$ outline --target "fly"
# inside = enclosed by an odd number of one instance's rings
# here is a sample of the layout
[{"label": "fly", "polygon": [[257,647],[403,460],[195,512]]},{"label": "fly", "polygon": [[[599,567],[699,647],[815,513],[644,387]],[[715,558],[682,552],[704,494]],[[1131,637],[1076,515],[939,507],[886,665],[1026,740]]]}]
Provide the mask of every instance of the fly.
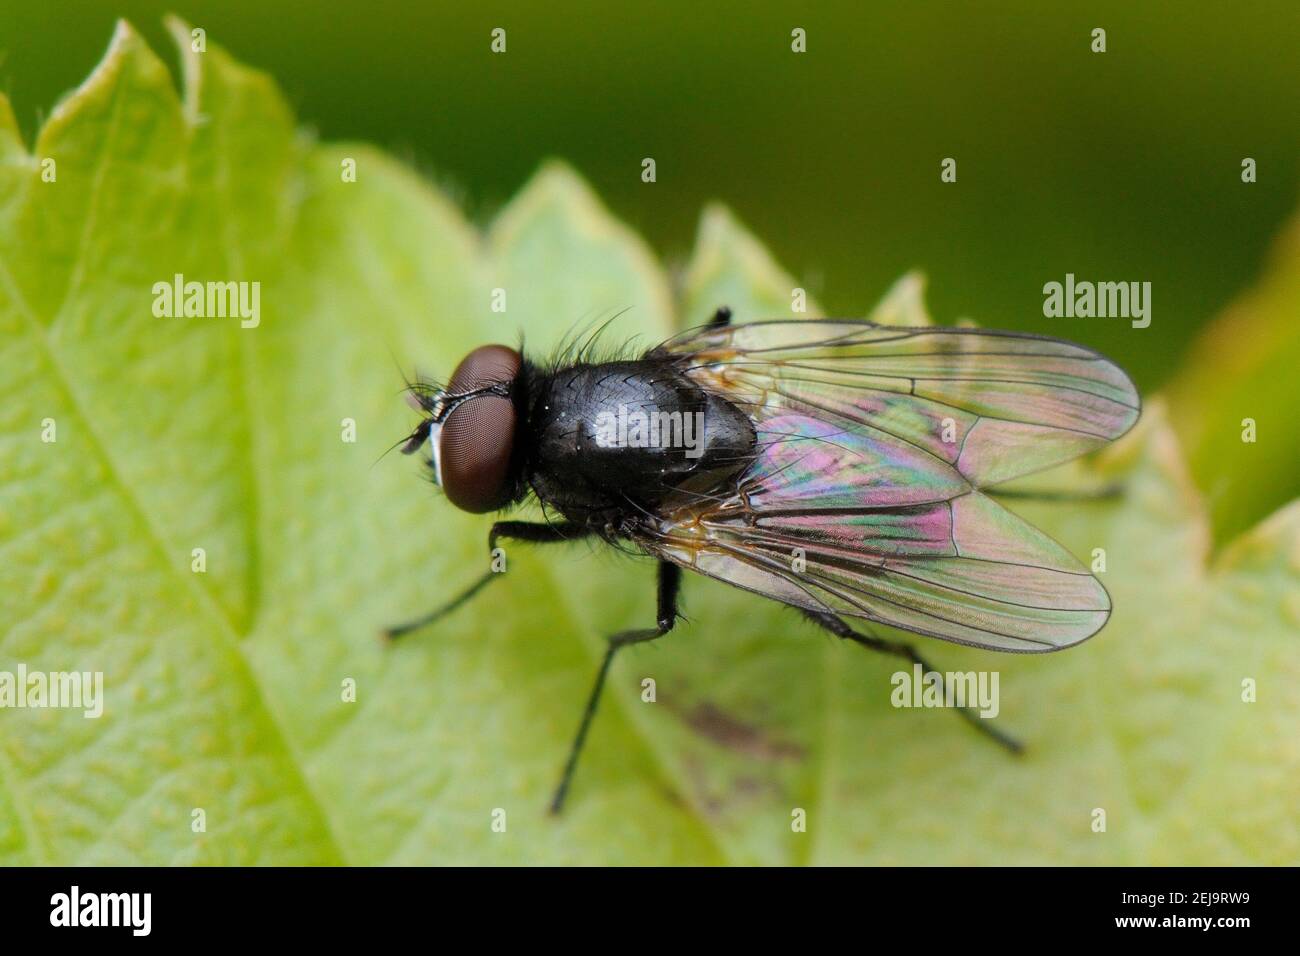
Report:
[{"label": "fly", "polygon": [[[433,476],[453,505],[472,513],[495,512],[533,498],[561,519],[552,522],[496,521],[487,536],[490,553],[502,539],[546,544],[595,537],[657,560],[657,614],[654,626],[611,634],[550,807],[561,810],[613,659],[620,648],[661,638],[676,624],[683,568],[790,605],[835,636],[907,660],[943,680],[910,644],[870,633],[873,624],[990,650],[1038,654],[1076,645],[1104,627],[1112,607],[1101,582],[1059,544],[994,501],[991,487],[1097,450],[1130,430],[1140,414],[1140,400],[1129,377],[1106,357],[1076,344],[1041,336],[979,329],[887,327],[856,320],[805,319],[733,324],[725,307],[706,325],[681,334],[633,359],[539,366],[505,345],[482,345],[462,360],[445,387],[414,387],[424,418],[402,447],[407,455],[430,443]],[[421,628],[463,605],[499,575],[491,571],[432,613],[386,631],[391,638]],[[1001,745],[1019,752],[1017,742],[963,707],[958,713]]]}]

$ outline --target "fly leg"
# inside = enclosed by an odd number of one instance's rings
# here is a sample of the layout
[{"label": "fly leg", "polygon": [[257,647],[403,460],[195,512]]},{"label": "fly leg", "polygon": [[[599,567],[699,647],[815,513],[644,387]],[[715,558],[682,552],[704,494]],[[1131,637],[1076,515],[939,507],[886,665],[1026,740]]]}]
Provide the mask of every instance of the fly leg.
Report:
[{"label": "fly leg", "polygon": [[707,324],[709,328],[720,328],[729,325],[732,318],[732,310],[727,306],[720,306]]},{"label": "fly leg", "polygon": [[1084,502],[1113,500],[1122,496],[1123,486],[1117,482],[1097,488],[1077,491],[1031,490],[1000,490],[996,488],[984,489],[985,493],[995,497],[1002,498],[1050,502]]},{"label": "fly leg", "polygon": [[658,596],[657,623],[656,627],[618,632],[607,638],[607,648],[598,671],[559,783],[550,805],[551,815],[557,815],[561,812],[577,763],[600,699],[613,658],[619,649],[628,645],[652,641],[672,630],[678,616],[678,599],[682,570],[675,564],[661,561],[658,566]]},{"label": "fly leg", "polygon": [[[553,524],[517,521],[501,521],[493,524],[488,537],[489,554],[495,551],[498,540],[507,539],[535,543],[547,543],[576,540],[591,533],[587,527],[570,522],[564,522]],[[429,613],[395,626],[386,629],[381,633],[390,640],[427,626],[457,609],[479,593],[490,582],[503,573],[489,570],[475,582],[454,598]]]},{"label": "fly leg", "polygon": [[[852,641],[871,650],[903,658],[920,665],[924,673],[937,675],[942,693],[943,687],[943,676],[912,647],[904,642],[886,640],[869,634],[864,634],[854,629],[839,616],[829,613],[804,610],[805,616],[838,637]],[[1024,747],[1022,743],[998,730],[991,722],[980,717],[975,710],[969,707],[961,707],[955,709],[971,725],[1014,754],[1022,754]]]}]

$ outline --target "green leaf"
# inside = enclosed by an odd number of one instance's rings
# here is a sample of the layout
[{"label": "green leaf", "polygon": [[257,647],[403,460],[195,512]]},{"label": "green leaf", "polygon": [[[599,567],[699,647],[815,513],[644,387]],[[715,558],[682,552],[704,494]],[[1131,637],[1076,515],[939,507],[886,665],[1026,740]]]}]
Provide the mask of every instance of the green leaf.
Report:
[{"label": "green leaf", "polygon": [[[376,459],[412,426],[396,365],[445,375],[471,346],[525,335],[532,354],[545,357],[569,332],[626,309],[608,334],[649,343],[729,303],[741,319],[791,313],[794,283],[724,209],[707,211],[694,258],[676,295],[656,259],[564,165],[547,164],[483,235],[421,179],[366,145],[314,143],[301,134],[272,82],[213,47],[192,53],[184,25],[172,23],[182,51],[183,97],[160,60],[123,24],[94,75],[55,110],[30,152],[0,98],[0,670],[103,671],[106,701],[101,719],[62,709],[0,709],[0,863],[282,863],[1300,862],[1294,818],[1300,593],[1300,507],[1290,505],[1208,564],[1207,522],[1158,403],[1122,447],[1066,475],[1127,481],[1121,503],[1023,509],[1082,556],[1105,547],[1116,617],[1096,640],[1045,658],[1001,656],[923,642],[943,669],[999,669],[1003,727],[1030,741],[1026,758],[1009,759],[948,713],[891,708],[893,662],[829,640],[788,610],[712,581],[686,582],[687,622],[659,643],[624,651],[615,668],[563,819],[544,813],[602,650],[602,635],[652,620],[652,564],[580,544],[546,552],[512,546],[505,580],[436,628],[385,648],[376,631],[437,604],[483,570],[488,519],[456,513],[400,455]],[[260,324],[244,329],[237,318],[156,318],[152,286],[180,273],[192,281],[260,281]],[[919,276],[904,277],[874,315],[879,321],[926,322]],[[1258,703],[1241,702],[1244,678],[1258,682]],[[1090,830],[1096,807],[1109,815],[1105,834]],[[791,831],[794,809],[807,811],[807,833]],[[656,702],[642,702],[643,679],[656,680]],[[205,549],[206,572],[192,571],[193,548]],[[345,418],[356,422],[357,442],[342,441]],[[46,418],[57,425],[57,442],[41,441]]]},{"label": "green leaf", "polygon": [[1275,245],[1263,275],[1202,332],[1191,351],[1187,365],[1174,380],[1170,389],[1174,423],[1186,447],[1194,478],[1208,494],[1216,538],[1224,541],[1300,493],[1300,416],[1296,372],[1300,365],[1300,219],[1298,215],[1287,225]]}]

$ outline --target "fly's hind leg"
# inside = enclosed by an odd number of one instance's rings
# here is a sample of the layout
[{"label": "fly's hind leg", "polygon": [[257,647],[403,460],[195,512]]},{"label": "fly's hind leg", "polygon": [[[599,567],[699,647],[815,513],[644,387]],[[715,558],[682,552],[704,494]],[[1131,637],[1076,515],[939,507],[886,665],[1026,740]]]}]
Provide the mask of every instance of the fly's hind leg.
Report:
[{"label": "fly's hind leg", "polygon": [[550,812],[555,816],[561,812],[578,760],[599,702],[613,658],[622,647],[657,639],[670,631],[678,618],[678,598],[682,571],[677,565],[661,561],[658,566],[657,617],[655,627],[619,632],[607,637],[607,648],[599,668],[576,735],[550,806]]},{"label": "fly's hind leg", "polygon": [[996,498],[1015,499],[1044,502],[1092,502],[1114,500],[1123,496],[1124,486],[1116,482],[1093,489],[1073,490],[1001,490],[995,487],[984,489],[986,493]]},{"label": "fly's hind leg", "polygon": [[[934,674],[938,677],[940,690],[943,691],[943,675],[931,665],[910,645],[899,641],[892,641],[859,632],[838,616],[830,613],[804,610],[805,616],[836,636],[875,651],[906,659],[920,666],[925,674]],[[967,722],[1013,754],[1021,754],[1024,749],[1023,744],[996,728],[991,722],[980,717],[974,709],[969,707],[954,708]]]},{"label": "fly's hind leg", "polygon": [[[587,527],[569,522],[559,522],[551,524],[537,522],[501,521],[493,524],[488,537],[488,549],[491,556],[501,538],[534,543],[549,543],[574,540],[585,537],[591,533]],[[457,596],[424,615],[384,630],[381,634],[391,640],[431,624],[457,609],[475,596],[502,572],[489,570]]]}]

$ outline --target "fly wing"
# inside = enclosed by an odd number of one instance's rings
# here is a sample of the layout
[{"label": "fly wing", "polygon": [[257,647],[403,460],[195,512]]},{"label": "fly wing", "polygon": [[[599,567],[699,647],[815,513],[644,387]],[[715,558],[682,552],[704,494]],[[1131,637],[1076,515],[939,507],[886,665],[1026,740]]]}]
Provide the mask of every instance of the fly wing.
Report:
[{"label": "fly wing", "polygon": [[855,322],[793,321],[708,330],[670,341],[662,350],[683,355],[688,376],[747,409],[758,433],[758,454],[729,494],[685,502],[637,538],[644,547],[667,560],[801,608],[854,616],[954,642],[1007,651],[1042,652],[1072,645],[1099,631],[1109,617],[1110,601],[1101,584],[1060,545],[983,494],[981,487],[1071,458],[1121,435],[1137,416],[1137,396],[1126,376],[1105,358],[1068,343],[1034,337],[956,329],[893,329]]},{"label": "fly wing", "polygon": [[843,320],[785,320],[687,332],[660,347],[663,352],[689,357],[689,376],[748,408],[772,410],[777,407],[800,411],[876,435],[883,442],[914,447],[945,463],[975,487],[989,486],[1064,462],[1102,446],[1126,432],[1138,418],[1140,406],[1135,387],[1122,370],[1100,354],[1071,343],[1032,335],[957,328],[896,328]]}]

